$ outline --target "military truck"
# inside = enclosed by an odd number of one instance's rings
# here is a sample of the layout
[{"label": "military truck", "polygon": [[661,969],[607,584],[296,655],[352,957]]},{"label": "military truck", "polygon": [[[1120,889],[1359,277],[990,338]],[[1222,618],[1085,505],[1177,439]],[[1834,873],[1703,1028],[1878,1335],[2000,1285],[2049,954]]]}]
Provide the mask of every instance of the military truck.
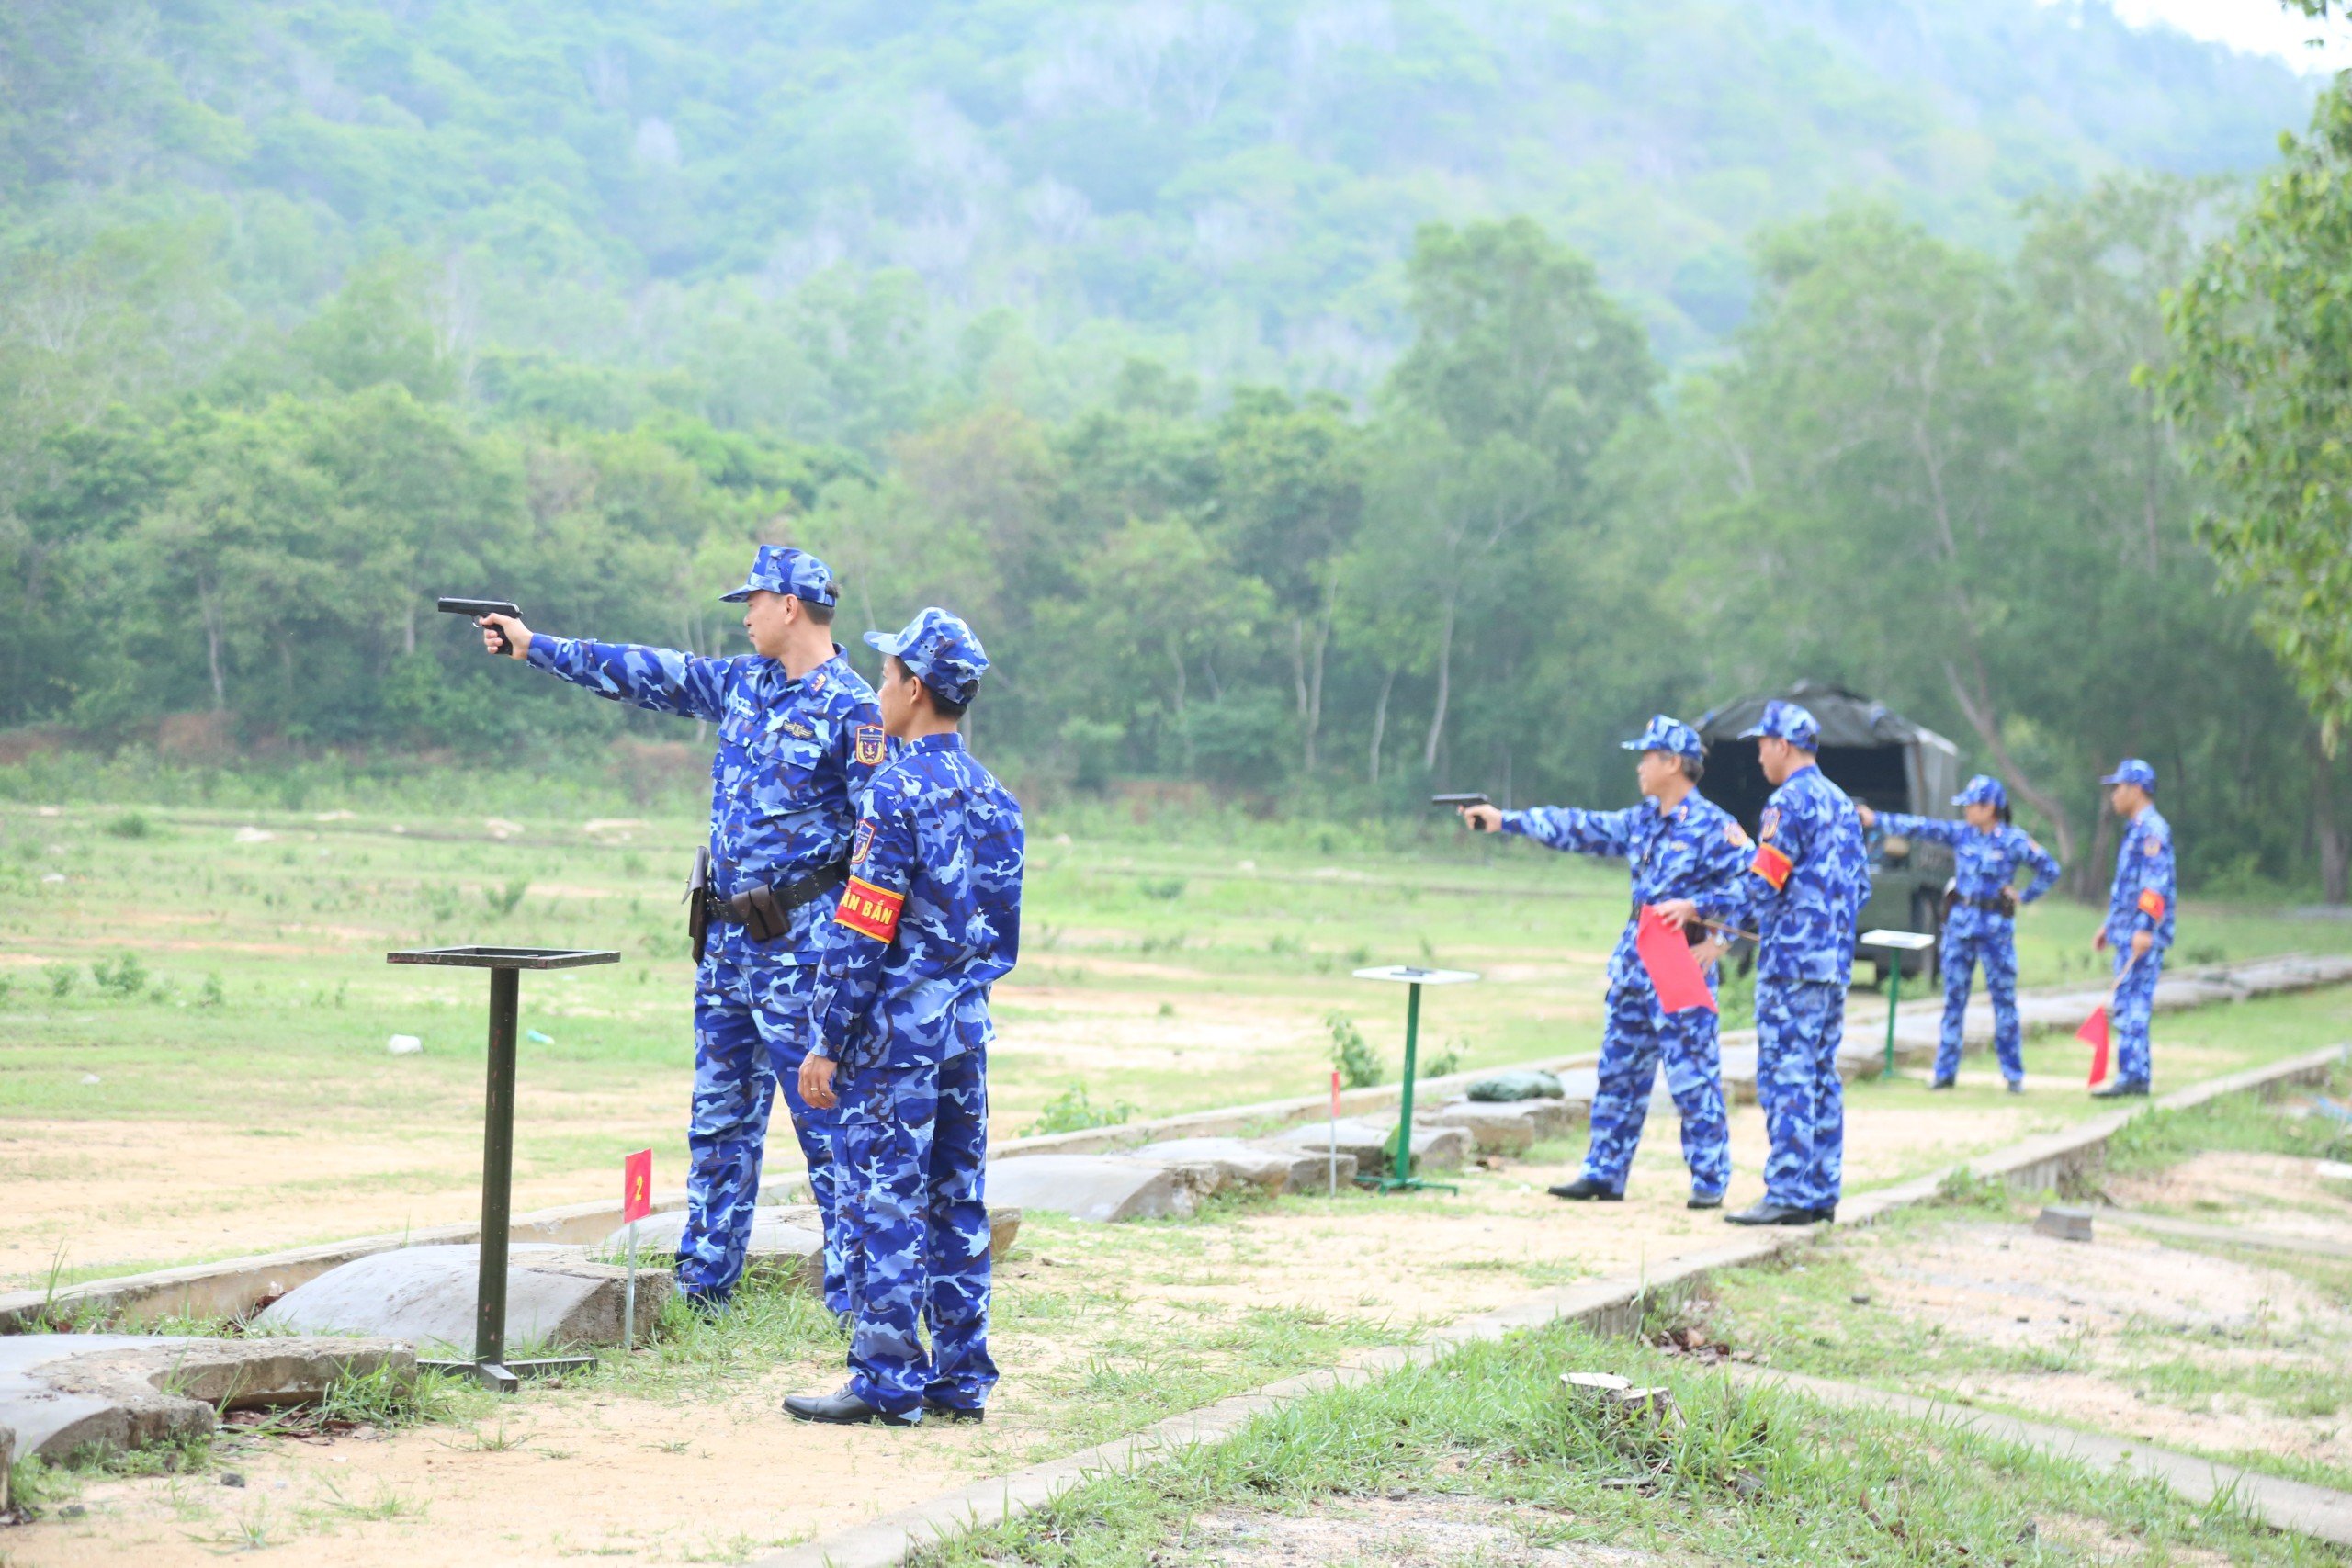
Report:
[{"label": "military truck", "polygon": [[[1693,727],[1709,747],[1702,793],[1734,815],[1753,837],[1771,787],[1761,773],[1756,740],[1737,738],[1758,720],[1768,700],[1795,701],[1814,715],[1822,728],[1819,764],[1826,775],[1859,802],[1879,810],[1933,816],[1953,815],[1951,799],[1958,788],[1958,752],[1952,742],[1858,693],[1826,683],[1801,681],[1783,690],[1739,698],[1709,710]],[[1870,845],[1872,889],[1857,931],[1889,928],[1939,935],[1943,888],[1955,869],[1949,848],[1874,833]],[[1905,978],[1931,970],[1938,953],[1931,948],[1902,957]],[[1883,984],[1892,960],[1884,952],[1858,952]],[[1744,943],[1735,961],[1745,973],[1754,957]]]}]

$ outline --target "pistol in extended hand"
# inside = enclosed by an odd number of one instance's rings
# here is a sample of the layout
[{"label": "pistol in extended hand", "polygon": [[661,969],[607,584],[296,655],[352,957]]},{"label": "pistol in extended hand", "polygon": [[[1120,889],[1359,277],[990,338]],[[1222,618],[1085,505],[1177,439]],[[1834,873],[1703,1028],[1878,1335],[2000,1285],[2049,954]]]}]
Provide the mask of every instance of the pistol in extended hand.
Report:
[{"label": "pistol in extended hand", "polygon": [[1446,808],[1458,808],[1492,804],[1488,796],[1482,793],[1452,793],[1431,795],[1430,801],[1432,806]]},{"label": "pistol in extended hand", "polygon": [[[520,608],[511,602],[492,600],[454,597],[437,597],[436,607],[440,613],[466,615],[477,619],[494,614],[520,619]],[[512,652],[512,644],[503,628],[489,627],[497,639],[501,651]]]}]

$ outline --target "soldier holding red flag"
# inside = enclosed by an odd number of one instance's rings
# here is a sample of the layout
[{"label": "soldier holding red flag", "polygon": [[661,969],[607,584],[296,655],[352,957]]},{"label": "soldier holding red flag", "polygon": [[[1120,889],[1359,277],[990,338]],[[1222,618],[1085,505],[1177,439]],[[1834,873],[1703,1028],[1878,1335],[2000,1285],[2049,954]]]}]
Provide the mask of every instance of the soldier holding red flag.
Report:
[{"label": "soldier holding red flag", "polygon": [[2109,787],[2110,808],[2128,822],[2120,846],[2107,917],[2094,939],[2094,947],[2112,950],[2117,976],[2112,1010],[2117,1067],[2114,1080],[2093,1092],[2097,1099],[2147,1095],[2152,1077],[2150,1026],[2154,997],[2165,952],[2173,943],[2177,886],[2170,826],[2154,805],[2156,773],[2147,761],[2131,757],[2100,781]]},{"label": "soldier holding red flag", "polygon": [[1703,742],[1690,727],[1662,714],[1623,749],[1641,752],[1635,773],[1645,801],[1615,812],[1550,807],[1505,811],[1489,805],[1464,806],[1461,816],[1474,829],[1518,834],[1558,851],[1626,860],[1632,870],[1633,912],[1611,958],[1601,1060],[1589,1121],[1591,1141],[1578,1178],[1548,1190],[1555,1197],[1577,1201],[1621,1201],[1661,1062],[1680,1117],[1682,1147],[1691,1178],[1690,1209],[1718,1209],[1729,1179],[1730,1161],[1718,1046],[1718,1015],[1710,1004],[1668,1012],[1637,949],[1642,907],[1687,895],[1732,876],[1748,861],[1751,841],[1730,814],[1695,792],[1705,764]]}]

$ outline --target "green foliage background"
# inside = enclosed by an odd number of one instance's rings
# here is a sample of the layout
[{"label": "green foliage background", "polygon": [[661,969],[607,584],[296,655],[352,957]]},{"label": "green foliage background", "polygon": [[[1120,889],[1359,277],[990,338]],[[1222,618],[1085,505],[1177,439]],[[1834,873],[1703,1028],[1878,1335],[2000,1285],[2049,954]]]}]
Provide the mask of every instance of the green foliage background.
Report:
[{"label": "green foliage background", "polygon": [[1643,720],[1804,675],[1847,681],[1954,735],[2089,876],[2101,852],[2090,780],[2123,750],[2152,756],[2196,877],[2341,883],[2340,770],[2190,532],[2206,498],[2134,368],[2168,360],[2160,308],[2314,91],[2282,67],[2121,27],[2102,6],[1837,0],[1115,5],[531,4],[526,0],[35,1],[0,15],[0,725],[63,727],[101,744],[345,755],[390,765],[514,750],[568,759],[616,736],[692,738],[483,659],[428,606],[435,591],[514,596],[541,629],[730,652],[741,644],[716,597],[763,538],[809,545],[846,577],[848,631],[945,602],[975,620],[999,664],[974,719],[982,747],[1036,795],[1156,781],[1332,815],[1406,811],[1433,781],[1605,805],[1632,796],[1619,739]]}]

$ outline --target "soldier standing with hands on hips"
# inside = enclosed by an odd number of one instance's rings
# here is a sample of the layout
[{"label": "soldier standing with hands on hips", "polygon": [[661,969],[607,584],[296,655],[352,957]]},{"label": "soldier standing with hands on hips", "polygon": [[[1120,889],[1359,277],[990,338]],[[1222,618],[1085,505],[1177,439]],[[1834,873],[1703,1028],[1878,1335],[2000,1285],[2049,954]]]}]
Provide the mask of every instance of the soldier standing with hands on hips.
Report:
[{"label": "soldier standing with hands on hips", "polygon": [[2126,759],[2100,783],[2109,787],[2110,808],[2128,822],[2119,849],[2108,914],[2094,940],[2094,947],[2111,949],[2117,974],[2111,1012],[2116,1040],[2117,1070],[2111,1082],[2093,1091],[2093,1098],[2144,1096],[2150,1092],[2152,1075],[2150,1031],[2154,998],[2165,953],[2174,941],[2177,879],[2172,837],[2168,824],[2154,805],[2156,773],[2146,761]]},{"label": "soldier standing with hands on hips", "polygon": [[[1688,1208],[1719,1209],[1731,1170],[1714,1010],[1696,1007],[1670,1014],[1663,1010],[1635,946],[1641,908],[1729,880],[1747,863],[1752,846],[1735,818],[1695,791],[1703,772],[1704,746],[1694,729],[1661,714],[1623,748],[1640,752],[1635,773],[1644,802],[1615,812],[1546,807],[1506,811],[1488,804],[1461,807],[1463,819],[1476,830],[1517,834],[1559,851],[1629,861],[1634,908],[1610,959],[1602,1052],[1589,1120],[1591,1138],[1577,1179],[1547,1190],[1555,1196],[1576,1201],[1621,1201],[1661,1059],[1680,1117],[1681,1141],[1691,1184]],[[1712,950],[1701,956],[1711,989],[1714,983]]]},{"label": "soldier standing with hands on hips", "polygon": [[1763,1201],[1725,1219],[1742,1225],[1800,1225],[1834,1220],[1842,1178],[1842,1082],[1836,1068],[1859,913],[1869,894],[1869,872],[1860,825],[1852,802],[1818,767],[1819,725],[1812,714],[1797,705],[1774,699],[1742,739],[1758,739],[1760,767],[1775,789],[1761,815],[1758,845],[1747,869],[1696,897],[1658,905],[1661,913],[1686,925],[1702,917],[1757,930],[1761,937],[1756,984],[1758,1090],[1770,1138]]},{"label": "soldier standing with hands on hips", "polygon": [[[831,637],[838,585],[821,560],[797,548],[761,546],[745,583],[720,598],[743,604],[752,654],[727,659],[536,634],[514,616],[481,616],[485,645],[612,700],[717,723],[710,836],[690,893],[695,959],[695,1077],[689,1132],[689,1201],[675,1277],[685,1299],[706,1315],[722,1309],[743,1273],[774,1094],[782,1084],[825,1232],[824,1300],[836,1314],[846,1311],[828,1118],[801,1100],[796,1080],[808,1043],[807,1012],[817,948],[846,877],[851,839],[869,778],[888,755],[874,694]],[[705,941],[708,921],[720,926],[715,941]]]},{"label": "soldier standing with hands on hips", "polygon": [[807,1422],[910,1426],[925,1417],[978,1422],[999,1374],[987,1348],[990,1231],[984,1199],[990,987],[1015,966],[1025,840],[1020,804],[965,748],[958,726],[989,661],[961,619],[933,606],[897,635],[865,634],[887,659],[878,695],[885,727],[900,750],[874,782],[855,835],[849,884],[827,937],[810,1004],[816,1035],[800,1074],[801,1095],[836,1115],[852,1325],[848,1383],[836,1393],[787,1397],[786,1414]]},{"label": "soldier standing with hands on hips", "polygon": [[[2061,865],[2010,820],[2006,789],[1996,778],[1977,773],[1952,800],[1965,815],[1961,822],[1856,807],[1862,826],[1950,846],[1955,852],[1956,876],[1947,897],[1939,946],[1945,1000],[1940,1039],[1931,1089],[1952,1089],[1963,1046],[1963,1025],[1974,966],[1981,961],[1994,1012],[1996,1055],[2010,1093],[2022,1093],[2021,1029],[2017,1006],[2016,909],[2042,897],[2061,874]],[[2034,877],[2020,896],[2012,885],[2019,865],[2031,866]]]}]

